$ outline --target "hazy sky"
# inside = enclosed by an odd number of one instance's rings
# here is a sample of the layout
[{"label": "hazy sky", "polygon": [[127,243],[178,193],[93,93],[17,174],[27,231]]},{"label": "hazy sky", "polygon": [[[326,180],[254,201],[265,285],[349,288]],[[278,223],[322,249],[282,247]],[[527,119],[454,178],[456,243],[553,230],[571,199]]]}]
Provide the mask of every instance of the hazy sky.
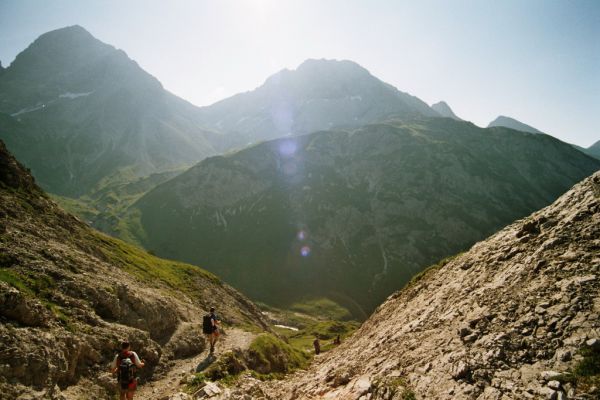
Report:
[{"label": "hazy sky", "polygon": [[99,39],[124,50],[145,69],[159,79],[167,89],[197,105],[206,105],[233,94],[254,89],[270,75],[284,68],[294,68],[307,58],[349,59],[357,62],[379,78],[430,103],[445,99],[459,116],[484,127],[499,114],[511,116],[566,141],[587,147],[600,139],[600,1],[506,0],[436,1],[264,0],[163,1],[0,0],[0,59],[5,67],[39,35],[50,30],[74,24],[80,24]]}]

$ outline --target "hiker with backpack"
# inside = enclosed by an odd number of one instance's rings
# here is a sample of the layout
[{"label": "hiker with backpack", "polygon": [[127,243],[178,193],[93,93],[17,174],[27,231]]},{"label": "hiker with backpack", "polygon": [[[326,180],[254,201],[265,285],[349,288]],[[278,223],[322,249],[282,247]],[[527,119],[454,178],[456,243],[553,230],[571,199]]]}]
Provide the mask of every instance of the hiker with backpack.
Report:
[{"label": "hiker with backpack", "polygon": [[212,355],[214,352],[214,348],[219,336],[219,324],[220,322],[215,312],[215,307],[210,307],[210,313],[203,317],[203,333],[205,334],[210,345],[210,354]]},{"label": "hiker with backpack", "polygon": [[116,373],[119,386],[120,396],[120,400],[129,400],[133,399],[137,384],[136,372],[138,368],[143,368],[145,364],[136,353],[130,350],[130,344],[127,340],[121,343],[121,350],[115,357],[112,364],[111,371],[114,375]]}]

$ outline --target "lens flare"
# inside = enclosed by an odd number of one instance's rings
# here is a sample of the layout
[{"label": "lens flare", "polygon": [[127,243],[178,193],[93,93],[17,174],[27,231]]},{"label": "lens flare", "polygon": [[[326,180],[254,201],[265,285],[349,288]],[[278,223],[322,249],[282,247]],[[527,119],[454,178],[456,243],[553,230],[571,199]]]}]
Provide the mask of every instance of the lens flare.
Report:
[{"label": "lens flare", "polygon": [[300,251],[300,254],[304,257],[308,257],[310,255],[311,251],[310,247],[308,246],[303,246]]},{"label": "lens flare", "polygon": [[297,145],[295,141],[291,140],[287,140],[282,142],[279,146],[279,151],[282,156],[289,157],[293,156],[296,152],[297,148]]}]

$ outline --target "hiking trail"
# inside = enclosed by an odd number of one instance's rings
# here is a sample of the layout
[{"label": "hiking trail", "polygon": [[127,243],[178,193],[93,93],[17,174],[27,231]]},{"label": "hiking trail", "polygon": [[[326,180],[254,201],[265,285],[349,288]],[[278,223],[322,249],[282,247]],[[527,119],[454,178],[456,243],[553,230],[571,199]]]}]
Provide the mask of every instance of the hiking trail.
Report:
[{"label": "hiking trail", "polygon": [[139,385],[136,393],[135,398],[153,400],[160,400],[167,399],[174,394],[183,390],[185,385],[181,383],[182,378],[192,373],[196,372],[197,367],[204,363],[205,367],[217,361],[221,355],[236,348],[243,349],[247,349],[257,334],[245,331],[238,328],[227,328],[221,335],[215,347],[215,359],[208,363],[209,350],[208,346],[202,353],[190,358],[175,360],[168,372],[156,380],[143,383]]}]

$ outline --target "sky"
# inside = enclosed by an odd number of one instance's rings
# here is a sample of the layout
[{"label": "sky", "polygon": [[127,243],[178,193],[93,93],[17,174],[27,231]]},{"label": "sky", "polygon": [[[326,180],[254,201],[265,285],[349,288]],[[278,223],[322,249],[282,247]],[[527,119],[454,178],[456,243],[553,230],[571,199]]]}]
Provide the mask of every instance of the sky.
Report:
[{"label": "sky", "polygon": [[499,115],[510,116],[567,142],[587,147],[600,139],[600,0],[416,0],[412,1],[354,0],[197,0],[193,1],[123,0],[0,0],[0,60],[5,67],[39,35],[51,30],[75,24],[81,25],[99,39],[123,50],[143,68],[160,80],[166,89],[198,106],[207,105],[237,93],[252,90],[262,84],[267,77],[284,68],[294,69],[307,58],[347,59],[357,62],[378,78],[431,104],[445,100],[459,117],[484,127]]}]

